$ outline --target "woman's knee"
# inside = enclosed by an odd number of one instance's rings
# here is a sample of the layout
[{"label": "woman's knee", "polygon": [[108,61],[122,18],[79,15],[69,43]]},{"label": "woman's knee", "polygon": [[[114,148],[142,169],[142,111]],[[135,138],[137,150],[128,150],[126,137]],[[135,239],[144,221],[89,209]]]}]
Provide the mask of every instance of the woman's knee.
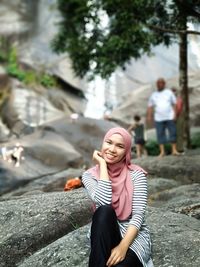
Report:
[{"label": "woman's knee", "polygon": [[100,223],[109,222],[107,221],[112,221],[112,219],[116,219],[116,215],[114,209],[110,206],[112,205],[103,205],[98,208],[97,209],[94,214],[93,217],[93,222],[94,220],[99,222]]}]

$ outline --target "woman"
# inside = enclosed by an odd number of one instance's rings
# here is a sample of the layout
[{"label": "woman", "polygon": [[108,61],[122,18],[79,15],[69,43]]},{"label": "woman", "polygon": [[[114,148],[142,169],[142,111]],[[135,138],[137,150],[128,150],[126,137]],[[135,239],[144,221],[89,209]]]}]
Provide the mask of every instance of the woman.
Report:
[{"label": "woman", "polygon": [[153,266],[150,256],[151,252],[151,244],[149,231],[144,221],[145,212],[147,200],[147,191],[146,172],[138,166],[131,164],[131,135],[123,128],[117,127],[109,130],[104,138],[101,151],[94,150],[93,159],[96,164],[96,166],[88,170],[83,174],[82,179],[83,183],[95,205],[95,210],[92,221],[91,232],[91,249],[89,261],[89,267],[103,267],[107,266],[126,267],[142,267]]}]

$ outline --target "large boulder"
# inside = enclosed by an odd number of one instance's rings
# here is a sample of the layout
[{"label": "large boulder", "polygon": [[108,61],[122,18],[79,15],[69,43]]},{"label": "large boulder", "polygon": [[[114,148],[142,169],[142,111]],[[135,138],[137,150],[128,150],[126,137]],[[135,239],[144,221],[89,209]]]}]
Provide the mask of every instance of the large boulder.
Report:
[{"label": "large boulder", "polygon": [[116,123],[105,120],[101,120],[89,118],[86,118],[81,116],[76,120],[72,121],[66,118],[59,119],[45,124],[40,128],[45,129],[53,131],[60,135],[73,145],[76,150],[83,156],[84,161],[86,165],[92,165],[92,156],[94,149],[100,149],[102,144],[103,138],[105,134],[110,128],[118,126]]},{"label": "large boulder", "polygon": [[200,184],[198,183],[189,185],[184,185],[177,187],[169,189],[164,190],[156,193],[150,196],[150,200],[149,202],[152,206],[161,207],[164,209],[182,213],[192,216],[193,216],[200,219]]},{"label": "large boulder", "polygon": [[[15,35],[23,35],[29,31],[33,30],[32,26],[35,24],[30,21],[34,20],[34,14],[37,13],[37,1],[31,1],[21,0],[9,1],[3,0],[1,1],[0,12],[0,25],[1,23],[0,33],[1,35],[13,37]],[[29,16],[26,15],[29,14]]]},{"label": "large boulder", "polygon": [[38,131],[33,134],[25,136],[22,139],[14,140],[9,143],[5,143],[4,145],[8,150],[14,146],[15,146],[15,142],[20,142],[24,149],[23,155],[26,159],[22,160],[20,165],[17,169],[13,164],[1,159],[0,160],[1,170],[0,181],[0,194],[5,193],[20,186],[24,185],[31,181],[47,175],[52,175],[72,167],[80,168],[83,164],[83,158],[81,154],[66,140],[61,136],[54,132],[50,131]]},{"label": "large boulder", "polygon": [[21,198],[16,198],[12,200],[0,202],[0,211],[1,215],[0,222],[0,266],[14,267],[18,262],[34,252],[65,235],[69,232],[88,223],[92,213],[91,203],[83,189],[78,189],[65,193],[66,192],[58,193],[49,193],[32,196],[29,196]]},{"label": "large boulder", "polygon": [[178,187],[181,183],[182,182],[171,179],[164,178],[158,177],[154,178],[148,177],[147,182],[148,180],[148,192],[149,196],[156,194],[160,192],[162,192],[169,189]]},{"label": "large boulder", "polygon": [[182,183],[191,183],[200,182],[200,167],[199,163],[200,159],[200,155],[198,154],[190,155],[186,153],[185,155],[177,156],[166,156],[162,158],[161,159],[155,156],[150,156],[143,158],[138,159],[134,159],[134,163],[139,165],[143,167],[149,174],[150,175],[156,177],[161,177],[171,179],[173,179]]},{"label": "large boulder", "polygon": [[81,177],[83,170],[81,169],[76,169],[70,168],[63,171],[56,173],[43,175],[42,177],[32,180],[29,183],[22,186],[16,189],[14,189],[10,192],[8,193],[4,193],[0,198],[2,200],[12,199],[13,198],[17,196],[23,196],[39,194],[47,192],[52,192],[63,191],[65,187],[66,182],[70,179],[76,178],[77,177]]},{"label": "large boulder", "polygon": [[3,121],[7,124],[9,129],[18,136],[32,132],[30,128],[37,127],[47,121],[55,119],[64,116],[64,112],[58,109],[50,102],[45,94],[45,90],[38,92],[26,88],[14,87],[17,85],[14,85],[10,96],[6,102],[3,107],[1,116]]},{"label": "large boulder", "polygon": [[[187,266],[195,267],[199,266],[200,258],[199,250],[200,244],[200,232],[199,234],[200,221],[182,214],[177,214],[159,209],[155,208],[149,208],[148,211],[147,222],[150,227],[153,244],[153,259],[155,267],[169,267],[173,266],[180,267],[189,267]],[[20,267],[38,267],[46,266],[59,267],[63,266],[70,267],[85,267],[88,263],[89,247],[89,242],[86,236],[89,226],[85,226],[70,233],[44,248],[34,254],[17,265]]]}]

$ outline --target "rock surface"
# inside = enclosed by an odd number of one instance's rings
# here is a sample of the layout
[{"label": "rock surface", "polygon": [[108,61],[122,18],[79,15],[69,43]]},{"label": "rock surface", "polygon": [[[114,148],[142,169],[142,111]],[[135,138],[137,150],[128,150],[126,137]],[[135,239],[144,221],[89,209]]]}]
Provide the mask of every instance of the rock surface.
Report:
[{"label": "rock surface", "polygon": [[[181,214],[177,214],[159,209],[149,207],[147,221],[150,226],[150,229],[152,234],[153,246],[153,260],[156,267],[189,267],[198,267],[200,260],[199,248],[200,246],[200,232],[199,234],[200,221]],[[65,236],[41,250],[37,252],[18,265],[20,267],[33,267],[52,266],[59,267],[63,266],[76,267],[76,266],[83,267],[87,266],[89,249],[88,246],[88,241],[86,237],[89,225],[74,231]]]},{"label": "rock surface", "polygon": [[171,155],[164,157],[160,159],[158,157],[154,156],[148,156],[147,158],[135,159],[134,158],[134,163],[140,165],[147,171],[149,175],[153,176],[166,178],[173,179],[182,183],[195,183],[195,182],[199,183],[200,181],[200,166],[199,164],[200,160],[200,156],[199,154],[195,155],[196,154],[189,155],[186,153],[185,155],[177,156],[171,156]]},{"label": "rock surface", "polygon": [[14,266],[19,261],[36,251],[59,238],[78,227],[88,223],[92,213],[91,203],[83,189],[78,189],[67,193],[49,193],[13,199],[14,200],[4,201],[0,202],[0,211],[1,215],[0,222],[0,266],[5,266],[9,267]]}]

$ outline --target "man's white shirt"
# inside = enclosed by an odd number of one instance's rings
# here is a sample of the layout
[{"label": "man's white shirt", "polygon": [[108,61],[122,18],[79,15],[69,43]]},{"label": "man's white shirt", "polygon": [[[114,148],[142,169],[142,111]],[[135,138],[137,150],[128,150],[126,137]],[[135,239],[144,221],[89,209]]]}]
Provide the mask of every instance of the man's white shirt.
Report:
[{"label": "man's white shirt", "polygon": [[153,92],[148,102],[148,107],[153,107],[154,109],[154,120],[157,121],[173,120],[174,116],[174,109],[173,107],[176,103],[176,98],[174,94],[171,90],[166,88],[165,90]]}]

